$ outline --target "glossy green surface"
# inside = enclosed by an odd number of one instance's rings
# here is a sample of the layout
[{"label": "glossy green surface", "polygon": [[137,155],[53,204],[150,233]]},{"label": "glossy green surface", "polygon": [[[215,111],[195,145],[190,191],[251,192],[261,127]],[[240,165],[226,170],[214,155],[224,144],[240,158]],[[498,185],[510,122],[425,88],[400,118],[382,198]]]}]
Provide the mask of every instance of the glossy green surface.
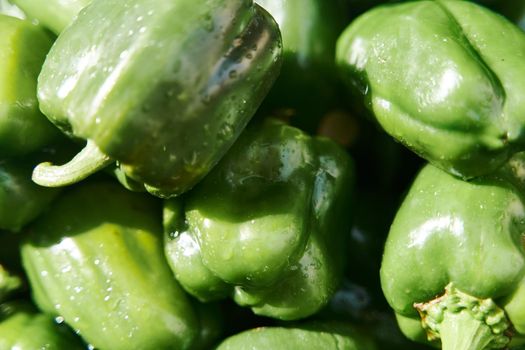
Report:
[{"label": "glossy green surface", "polygon": [[356,18],[338,40],[337,59],[345,79],[364,96],[368,105],[383,128],[390,134],[415,152],[440,168],[463,177],[471,177],[491,172],[503,164],[515,151],[523,148],[525,119],[525,100],[521,92],[525,87],[525,81],[521,78],[525,73],[525,33],[509,21],[479,5],[464,1],[418,1],[408,3],[378,7]]},{"label": "glossy green surface", "polygon": [[50,29],[57,35],[68,25],[71,23],[75,16],[79,13],[81,9],[88,5],[92,0],[21,0],[11,0],[12,3],[20,7],[29,17],[37,20],[42,25]]},{"label": "glossy green surface", "polygon": [[56,196],[60,193],[60,189],[41,187],[31,181],[31,176],[32,170],[35,164],[30,158],[25,159],[14,158],[0,161],[0,229],[18,232],[27,224],[37,217],[40,213],[44,211]]},{"label": "glossy green surface", "polygon": [[30,235],[22,246],[22,259],[29,279],[34,300],[42,311],[61,317],[90,344],[97,348],[114,350],[125,349],[190,349],[199,331],[198,319],[187,297],[173,278],[162,252],[162,231],[160,205],[154,197],[127,191],[118,184],[110,182],[87,182],[63,194],[51,207],[48,213],[35,222],[29,229]]},{"label": "glossy green surface", "polygon": [[213,0],[197,3],[188,0],[166,1],[136,0],[123,2],[116,0],[95,0],[58,39],[45,62],[39,79],[38,96],[43,112],[65,132],[94,142],[102,152],[118,162],[127,176],[145,184],[149,192],[162,197],[174,196],[188,190],[214,166],[232,144],[253,114],[278,74],[280,63],[280,34],[274,21],[265,11],[248,0]]},{"label": "glossy green surface", "polygon": [[258,350],[272,349],[277,350],[301,349],[308,350],[320,349],[329,350],[372,350],[377,349],[373,341],[358,330],[347,324],[331,322],[311,322],[305,324],[286,327],[262,327],[246,331],[228,338],[221,343],[216,349],[219,350],[239,350],[243,349]]},{"label": "glossy green surface", "polygon": [[381,279],[384,295],[398,316],[401,327],[408,337],[423,340],[425,335],[413,304],[428,302],[442,294],[449,283],[462,292],[479,299],[490,299],[503,309],[517,331],[516,338],[523,334],[525,323],[523,312],[525,297],[522,291],[525,274],[525,250],[522,244],[522,234],[525,229],[525,212],[523,190],[523,158],[514,158],[515,163],[496,174],[467,182],[458,179],[431,165],[425,166],[418,175],[394,219],[385,247],[381,271]]},{"label": "glossy green surface", "polygon": [[39,149],[58,137],[59,133],[53,125],[40,113],[36,93],[37,78],[44,60],[53,42],[52,38],[40,27],[34,25],[30,22],[6,15],[0,14],[0,67],[0,158],[23,155]]},{"label": "glossy green surface", "polygon": [[0,349],[25,350],[79,350],[85,348],[79,339],[68,329],[63,325],[57,325],[52,317],[39,312],[25,300],[6,303],[0,305]]},{"label": "glossy green surface", "polygon": [[241,137],[222,161],[197,187],[181,200],[170,199],[165,206],[166,254],[178,280],[188,292],[203,300],[211,300],[232,296],[238,304],[249,307],[257,314],[283,319],[298,319],[312,314],[325,305],[340,282],[343,265],[344,246],[349,230],[349,203],[353,180],[353,167],[348,155],[329,139],[311,138],[299,130],[272,120],[268,120],[261,124],[255,124],[244,132]]}]

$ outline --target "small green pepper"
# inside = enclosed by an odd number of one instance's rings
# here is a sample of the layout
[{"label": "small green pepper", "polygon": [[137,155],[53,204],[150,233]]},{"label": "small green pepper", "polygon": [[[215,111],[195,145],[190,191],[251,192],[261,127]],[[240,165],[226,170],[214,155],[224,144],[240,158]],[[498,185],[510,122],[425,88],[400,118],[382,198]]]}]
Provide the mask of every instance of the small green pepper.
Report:
[{"label": "small green pepper", "polygon": [[363,334],[357,329],[345,323],[331,322],[312,322],[285,327],[261,327],[246,331],[230,337],[224,340],[215,350],[240,350],[248,348],[252,350],[265,350],[269,349],[278,350],[300,349],[349,350],[374,350],[376,347],[372,339]]},{"label": "small green pepper", "polygon": [[345,244],[350,227],[350,198],[353,182],[353,163],[344,150],[328,139],[310,137],[301,131],[273,120],[267,120],[263,123],[256,123],[243,133],[238,141],[214,170],[193,190],[181,199],[168,199],[165,209],[166,254],[177,279],[189,293],[204,301],[224,298],[230,295],[240,305],[250,307],[257,314],[282,319],[297,319],[313,314],[326,304],[341,281],[344,263]]},{"label": "small green pepper", "polygon": [[525,101],[521,93],[525,88],[525,32],[504,18],[477,4],[465,1],[415,1],[401,4],[380,6],[369,11],[352,22],[338,40],[337,59],[345,79],[366,98],[366,102],[381,125],[388,133],[434,165],[461,177],[468,178],[492,172],[503,164],[516,152],[525,149]]},{"label": "small green pepper", "polygon": [[48,28],[58,35],[68,25],[72,22],[74,18],[83,8],[89,4],[93,0],[48,0],[44,1],[38,0],[11,0],[11,2],[21,8],[26,13],[28,17],[36,19],[42,25]]},{"label": "small green pepper", "polygon": [[100,181],[84,183],[67,191],[51,205],[49,212],[28,227],[29,235],[22,244],[22,261],[28,276],[34,300],[39,308],[45,312],[62,318],[90,344],[97,348],[114,350],[149,349],[190,349],[198,337],[200,321],[190,301],[173,277],[162,250],[162,232],[161,205],[156,198],[145,194],[128,191],[117,183]]},{"label": "small green pepper", "polygon": [[35,25],[28,21],[3,14],[0,14],[0,68],[0,158],[24,155],[37,150],[60,137],[60,133],[39,110],[37,98],[37,79],[46,56],[53,42],[52,38],[40,27]]},{"label": "small green pepper", "polygon": [[525,330],[525,252],[522,241],[525,230],[525,190],[523,174],[525,167],[525,155],[521,153],[513,157],[510,163],[496,173],[465,182],[431,165],[424,167],[416,178],[394,220],[385,247],[381,270],[381,282],[385,297],[396,313],[400,327],[409,338],[420,341],[428,340],[448,350],[474,349],[501,349],[508,345],[511,339],[516,343],[522,342]]},{"label": "small green pepper", "polygon": [[42,111],[60,128],[69,135],[87,140],[86,148],[63,166],[39,165],[33,175],[34,181],[45,186],[61,186],[76,182],[111,163],[117,162],[125,174],[136,181],[145,183],[146,190],[160,197],[169,197],[185,192],[197,183],[218,161],[233,143],[252,116],[278,74],[280,66],[281,41],[278,27],[269,14],[250,0],[215,0],[200,2],[186,0],[170,1],[135,0],[123,2],[119,0],[95,0],[81,12],[74,22],[59,36],[45,62],[39,77],[38,96]]},{"label": "small green pepper", "polygon": [[46,350],[80,350],[85,348],[80,340],[64,325],[57,325],[51,316],[40,313],[30,304],[24,301],[14,301],[12,302],[0,304],[0,349],[25,350],[45,349]]}]

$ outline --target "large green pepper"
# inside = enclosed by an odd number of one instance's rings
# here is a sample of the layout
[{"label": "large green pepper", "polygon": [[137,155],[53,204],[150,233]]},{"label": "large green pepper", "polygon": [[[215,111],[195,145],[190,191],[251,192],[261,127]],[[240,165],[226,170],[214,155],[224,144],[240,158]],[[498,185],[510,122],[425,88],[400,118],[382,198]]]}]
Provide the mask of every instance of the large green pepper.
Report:
[{"label": "large green pepper", "polygon": [[29,17],[37,20],[42,25],[50,29],[55,33],[58,34],[68,25],[72,22],[75,16],[79,13],[81,9],[88,5],[93,0],[48,0],[44,1],[40,0],[11,0],[12,3],[20,7]]},{"label": "large green pepper", "polygon": [[181,199],[169,199],[165,207],[166,254],[177,279],[189,293],[204,301],[232,296],[238,304],[250,307],[257,314],[283,319],[297,319],[313,314],[326,304],[340,282],[344,263],[345,245],[349,229],[351,213],[349,202],[353,181],[352,162],[344,150],[328,139],[310,137],[298,130],[271,119],[261,124],[255,124],[245,132],[216,168],[193,190]]},{"label": "large green pepper", "polygon": [[346,9],[341,0],[256,0],[257,3],[267,10],[276,20],[282,33],[283,47],[283,65],[279,76],[260,109],[270,114],[288,119],[291,123],[311,132],[315,132],[321,117],[331,109],[339,106],[339,80],[334,59],[336,40],[346,24]]},{"label": "large green pepper", "polygon": [[53,203],[49,211],[28,227],[29,235],[22,245],[22,260],[29,279],[34,300],[44,312],[61,317],[89,343],[97,348],[114,350],[125,349],[191,349],[199,333],[199,319],[190,301],[174,279],[163,254],[161,206],[157,199],[146,194],[130,192],[113,182],[87,182],[65,193]]},{"label": "large green pepper", "polygon": [[381,271],[382,288],[389,303],[396,313],[400,327],[408,337],[421,341],[429,340],[438,345],[440,340],[444,350],[504,348],[512,338],[514,342],[522,341],[525,330],[525,250],[522,243],[525,230],[525,190],[523,174],[525,169],[525,156],[521,153],[513,158],[511,163],[496,174],[478,178],[470,182],[463,181],[431,165],[424,167],[417,177],[394,219],[385,247]]},{"label": "large green pepper", "polygon": [[363,334],[358,329],[347,324],[335,322],[311,322],[292,326],[284,327],[261,327],[246,331],[230,337],[224,340],[215,350],[241,350],[245,349],[258,350],[265,350],[270,349],[274,350],[305,349],[344,350],[374,350],[376,347],[372,339]]},{"label": "large green pepper", "polygon": [[186,0],[168,1],[135,0],[123,2],[119,0],[96,0],[81,12],[75,21],[59,36],[45,62],[39,77],[38,96],[43,111],[63,132],[88,140],[86,148],[64,166],[41,165],[35,169],[33,178],[37,183],[47,186],[58,186],[76,182],[110,163],[117,161],[125,174],[139,182],[144,182],[148,191],[162,197],[177,195],[191,188],[215,165],[233,143],[252,116],[278,74],[280,63],[280,32],[270,15],[250,0],[214,0],[199,2]]},{"label": "large green pepper", "polygon": [[25,350],[33,350],[37,349],[54,350],[80,350],[85,348],[80,340],[64,325],[57,325],[51,316],[40,313],[30,304],[24,301],[15,301],[0,305],[0,349]]},{"label": "large green pepper", "polygon": [[52,38],[40,27],[27,21],[0,13],[0,148],[0,158],[26,154],[37,150],[59,137],[60,133],[39,110],[36,92],[37,88],[37,78],[45,58],[53,42]]},{"label": "large green pepper", "polygon": [[471,177],[491,172],[506,162],[511,155],[525,146],[525,99],[521,98],[525,87],[525,33],[503,17],[471,2],[452,1],[421,1],[378,7],[357,18],[345,31],[338,41],[337,58],[345,79],[361,93],[380,124],[391,135],[438,167],[463,177]]}]

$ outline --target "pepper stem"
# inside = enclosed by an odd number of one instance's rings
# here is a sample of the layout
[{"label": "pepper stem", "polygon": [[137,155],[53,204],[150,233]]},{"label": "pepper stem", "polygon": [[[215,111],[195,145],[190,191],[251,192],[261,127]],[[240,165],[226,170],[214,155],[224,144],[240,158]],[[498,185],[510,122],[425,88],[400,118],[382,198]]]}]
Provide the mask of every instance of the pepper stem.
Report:
[{"label": "pepper stem", "polygon": [[443,323],[442,321],[440,330],[442,347],[443,350],[475,350],[490,349],[489,344],[490,345],[494,336],[492,333],[491,328],[483,322],[475,319],[472,316],[468,311],[462,311],[458,313],[453,313],[449,312],[445,313]]},{"label": "pepper stem", "polygon": [[101,151],[93,141],[88,140],[86,146],[67,163],[59,166],[54,165],[48,162],[38,164],[33,171],[32,180],[39,185],[47,187],[58,187],[70,185],[78,182],[84,179],[90,175],[102,169],[114,161]]},{"label": "pepper stem", "polygon": [[496,305],[492,299],[479,299],[458,290],[450,283],[445,289],[445,293],[440,297],[425,303],[418,303],[414,305],[421,317],[423,327],[427,332],[428,340],[441,340],[443,350],[469,350],[502,349],[510,342],[510,324],[503,310]]}]

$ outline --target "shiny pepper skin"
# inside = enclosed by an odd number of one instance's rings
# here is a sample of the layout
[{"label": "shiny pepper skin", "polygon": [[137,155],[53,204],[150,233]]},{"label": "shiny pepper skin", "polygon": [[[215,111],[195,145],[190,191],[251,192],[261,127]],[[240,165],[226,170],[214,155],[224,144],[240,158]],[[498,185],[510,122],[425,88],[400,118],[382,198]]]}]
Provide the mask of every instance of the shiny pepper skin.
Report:
[{"label": "shiny pepper skin", "polygon": [[297,129],[273,120],[267,120],[263,123],[255,123],[246,131],[219,165],[193,190],[182,198],[171,199],[166,202],[164,213],[166,240],[166,254],[177,279],[189,293],[204,301],[231,297],[240,305],[249,307],[257,314],[286,320],[304,318],[314,313],[327,303],[342,279],[345,244],[350,227],[351,210],[350,203],[353,184],[353,163],[345,151],[328,139],[311,137]]}]

